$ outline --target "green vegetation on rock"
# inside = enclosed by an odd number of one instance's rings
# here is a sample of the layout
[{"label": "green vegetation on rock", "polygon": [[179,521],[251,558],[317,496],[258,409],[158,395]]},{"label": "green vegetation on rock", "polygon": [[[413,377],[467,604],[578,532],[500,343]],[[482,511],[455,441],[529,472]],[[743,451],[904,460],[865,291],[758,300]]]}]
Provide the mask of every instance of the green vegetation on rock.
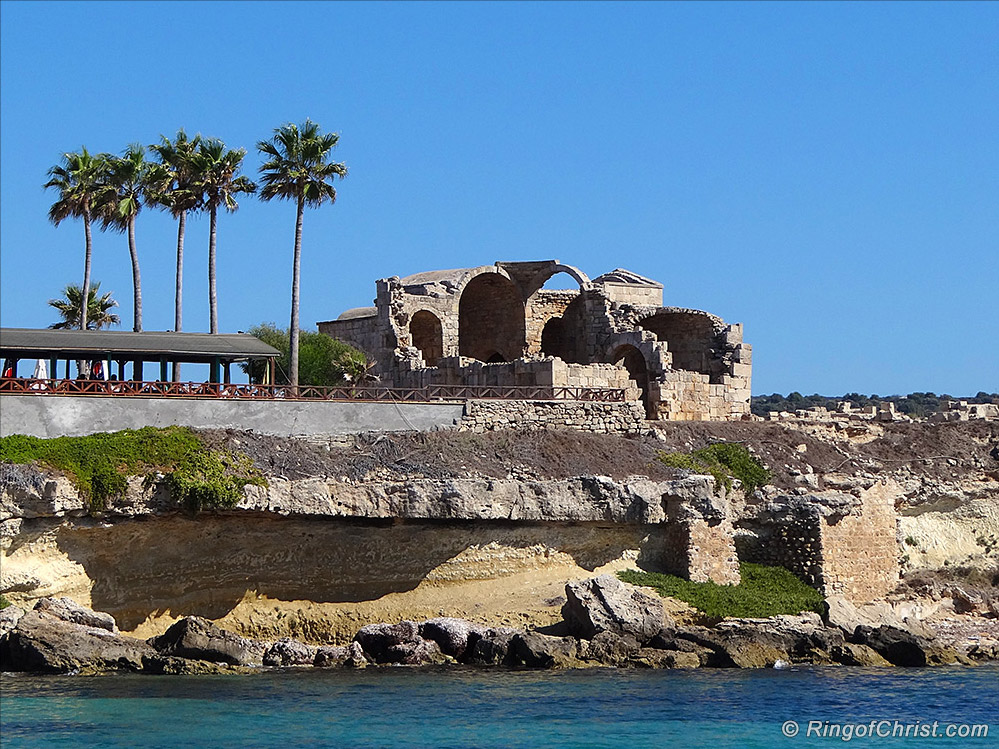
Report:
[{"label": "green vegetation on rock", "polygon": [[0,593],[0,611],[12,605],[12,603],[4,596]]},{"label": "green vegetation on rock", "polygon": [[740,569],[742,581],[739,585],[729,586],[712,583],[695,583],[673,575],[632,570],[623,571],[617,574],[624,582],[653,588],[661,595],[684,601],[711,617],[766,617],[782,614],[795,614],[805,611],[821,612],[822,594],[806,584],[785,569],[742,562]]},{"label": "green vegetation on rock", "polygon": [[109,501],[123,496],[127,487],[127,476],[164,473],[175,501],[196,510],[208,507],[232,507],[239,497],[233,498],[233,492],[240,492],[247,483],[262,484],[266,482],[246,457],[209,449],[192,430],[182,427],[147,428],[75,437],[47,439],[18,435],[0,438],[0,462],[19,464],[37,463],[65,473],[78,489],[92,513],[105,510]]},{"label": "green vegetation on rock", "polygon": [[751,454],[745,446],[739,443],[719,443],[688,453],[673,453],[659,452],[658,459],[666,465],[675,468],[688,470],[692,472],[713,475],[717,485],[723,486],[728,490],[732,488],[732,478],[738,479],[741,483],[743,490],[747,495],[751,493],[758,487],[766,485],[770,480],[770,474],[755,456]]}]

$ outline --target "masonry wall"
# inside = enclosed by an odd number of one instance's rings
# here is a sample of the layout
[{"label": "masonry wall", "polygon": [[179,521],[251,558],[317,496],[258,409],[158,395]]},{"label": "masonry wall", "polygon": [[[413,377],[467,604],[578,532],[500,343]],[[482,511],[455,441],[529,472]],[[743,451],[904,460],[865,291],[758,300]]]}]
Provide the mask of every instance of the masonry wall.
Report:
[{"label": "masonry wall", "polygon": [[600,434],[640,434],[644,427],[645,411],[638,402],[616,403],[597,403],[574,401],[525,401],[473,400],[467,402],[465,413],[458,430],[478,433],[504,429],[549,430],[570,429]]},{"label": "masonry wall", "polygon": [[899,578],[898,547],[896,537],[897,517],[891,497],[878,486],[863,493],[860,513],[829,522],[823,521],[821,527],[822,563],[822,576],[823,590],[826,595],[840,594],[854,602],[866,602],[881,598],[897,586]]}]

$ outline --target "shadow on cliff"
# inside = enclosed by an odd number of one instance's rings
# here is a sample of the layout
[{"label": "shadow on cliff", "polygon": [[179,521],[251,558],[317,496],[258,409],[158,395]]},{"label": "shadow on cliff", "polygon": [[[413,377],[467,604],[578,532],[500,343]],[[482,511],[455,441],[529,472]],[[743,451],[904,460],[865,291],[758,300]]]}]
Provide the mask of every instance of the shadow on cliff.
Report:
[{"label": "shadow on cliff", "polygon": [[83,567],[92,582],[92,608],[113,614],[123,629],[132,629],[152,614],[195,615],[218,619],[231,612],[249,592],[279,600],[306,600],[319,603],[360,602],[414,589],[429,577],[439,581],[487,579],[534,569],[552,562],[551,557],[565,554],[587,571],[620,557],[628,549],[644,548],[638,565],[648,567],[656,543],[649,540],[650,527],[600,523],[424,522],[393,522],[201,515],[123,521],[91,527],[63,527],[57,534],[59,548]]}]

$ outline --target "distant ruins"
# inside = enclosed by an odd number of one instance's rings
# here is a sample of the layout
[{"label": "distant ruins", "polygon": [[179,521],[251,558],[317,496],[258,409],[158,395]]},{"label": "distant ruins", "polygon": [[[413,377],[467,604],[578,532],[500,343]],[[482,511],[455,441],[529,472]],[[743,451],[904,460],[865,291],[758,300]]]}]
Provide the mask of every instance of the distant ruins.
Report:
[{"label": "distant ruins", "polygon": [[[629,400],[643,402],[646,418],[674,420],[727,420],[744,418],[750,413],[751,347],[742,340],[742,324],[726,324],[721,318],[699,310],[663,306],[663,284],[619,268],[591,280],[578,268],[550,260],[533,262],[502,262],[475,268],[425,272],[403,278],[378,279],[375,306],[348,310],[334,320],[317,323],[320,331],[355,345],[375,362],[373,371],[386,385],[415,388],[435,385],[626,388]],[[579,289],[551,290],[542,287],[559,272],[570,275]]]}]

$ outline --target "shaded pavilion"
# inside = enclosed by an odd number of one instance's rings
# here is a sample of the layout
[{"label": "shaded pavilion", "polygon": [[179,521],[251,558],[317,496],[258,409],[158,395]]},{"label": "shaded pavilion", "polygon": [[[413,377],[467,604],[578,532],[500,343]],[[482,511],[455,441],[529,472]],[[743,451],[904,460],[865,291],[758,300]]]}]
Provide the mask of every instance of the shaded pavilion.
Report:
[{"label": "shaded pavilion", "polygon": [[169,381],[168,370],[173,362],[207,364],[210,368],[210,383],[229,383],[231,364],[249,361],[267,361],[264,385],[274,383],[275,360],[281,355],[278,350],[248,334],[217,334],[151,331],[147,332],[0,328],[0,357],[4,360],[1,374],[11,370],[13,377],[26,375],[17,371],[19,360],[45,360],[49,362],[49,379],[57,379],[58,362],[65,362],[65,379],[69,379],[69,362],[74,360],[109,361],[109,374],[115,374],[118,380],[126,380],[126,365],[132,362],[132,381],[142,381],[144,364],[159,365],[159,381]]}]

